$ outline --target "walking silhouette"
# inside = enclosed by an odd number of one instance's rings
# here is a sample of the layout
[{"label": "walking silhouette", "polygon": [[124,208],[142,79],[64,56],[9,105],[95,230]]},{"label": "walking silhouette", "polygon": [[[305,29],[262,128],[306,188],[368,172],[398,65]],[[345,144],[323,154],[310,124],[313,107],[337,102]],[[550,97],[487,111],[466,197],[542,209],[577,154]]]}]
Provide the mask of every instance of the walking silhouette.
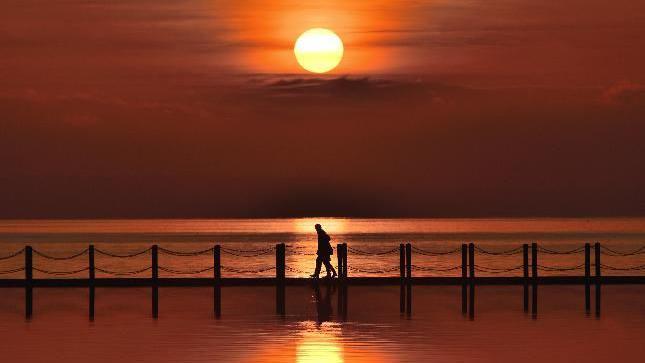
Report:
[{"label": "walking silhouette", "polygon": [[313,278],[318,278],[321,270],[321,265],[324,264],[326,269],[327,278],[333,278],[337,276],[336,271],[330,262],[333,249],[330,243],[331,239],[329,235],[323,230],[321,224],[316,224],[315,229],[317,233],[318,244],[317,251],[316,265],[314,273],[310,276]]}]

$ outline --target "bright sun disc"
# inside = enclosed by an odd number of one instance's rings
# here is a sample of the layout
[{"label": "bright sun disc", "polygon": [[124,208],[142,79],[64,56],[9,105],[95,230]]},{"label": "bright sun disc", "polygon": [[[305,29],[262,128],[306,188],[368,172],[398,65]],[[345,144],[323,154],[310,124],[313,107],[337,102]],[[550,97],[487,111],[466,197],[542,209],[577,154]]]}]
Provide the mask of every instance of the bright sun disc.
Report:
[{"label": "bright sun disc", "polygon": [[314,28],[307,31],[300,35],[295,44],[294,51],[298,63],[305,69],[314,73],[324,73],[330,71],[339,65],[342,59],[344,50],[343,44],[340,38],[335,33],[330,30],[322,28]]}]

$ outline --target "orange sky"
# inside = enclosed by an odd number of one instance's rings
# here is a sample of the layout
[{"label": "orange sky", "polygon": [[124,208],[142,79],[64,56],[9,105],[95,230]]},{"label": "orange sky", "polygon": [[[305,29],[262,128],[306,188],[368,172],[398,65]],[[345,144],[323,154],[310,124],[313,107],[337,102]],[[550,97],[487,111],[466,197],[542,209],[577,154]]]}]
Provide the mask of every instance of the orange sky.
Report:
[{"label": "orange sky", "polygon": [[[105,2],[84,0],[48,2],[26,0],[3,3],[0,13],[0,161],[4,169],[0,184],[0,217],[61,216],[128,216],[427,215],[518,215],[645,214],[645,200],[640,187],[645,181],[642,139],[645,104],[645,5],[637,1],[447,1],[290,1],[142,0]],[[345,58],[337,69],[323,76],[311,76],[298,66],[291,50],[296,37],[309,27],[329,27],[345,41]]]},{"label": "orange sky", "polygon": [[[602,86],[617,80],[643,81],[641,62],[645,8],[636,1],[619,0],[612,2],[572,0],[537,4],[533,1],[481,1],[443,0],[423,1],[377,0],[368,2],[352,0],[313,1],[279,0],[269,2],[260,0],[220,1],[215,0],[161,1],[138,0],[105,3],[81,0],[66,0],[50,6],[39,1],[27,0],[3,5],[2,20],[3,68],[63,78],[73,73],[92,78],[127,76],[129,72],[186,72],[214,74],[251,73],[302,73],[292,54],[293,43],[299,34],[312,27],[327,27],[337,32],[346,44],[346,57],[335,74],[385,74],[392,73],[477,76],[502,82],[510,78],[517,84],[529,84]],[[16,72],[4,72],[3,76],[17,83],[11,76]],[[21,73],[22,83],[29,83]]]}]

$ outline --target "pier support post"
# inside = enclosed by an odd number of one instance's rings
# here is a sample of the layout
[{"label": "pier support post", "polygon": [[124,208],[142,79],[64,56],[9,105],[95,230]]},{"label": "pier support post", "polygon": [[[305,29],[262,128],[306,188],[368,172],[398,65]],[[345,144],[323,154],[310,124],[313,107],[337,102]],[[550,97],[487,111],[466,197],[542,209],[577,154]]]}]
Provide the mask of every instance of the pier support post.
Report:
[{"label": "pier support post", "polygon": [[474,245],[471,241],[468,246],[469,268],[470,281],[469,292],[469,318],[474,320],[475,308],[475,272]]},{"label": "pier support post", "polygon": [[584,269],[585,277],[584,275],[585,301],[585,312],[588,314],[590,311],[591,306],[590,301],[590,279],[591,281],[590,272],[590,244],[585,242],[584,249]]},{"label": "pier support post", "polygon": [[522,248],[523,252],[523,308],[525,313],[528,313],[529,307],[529,273],[528,244],[523,244]]},{"label": "pier support post", "polygon": [[405,311],[405,286],[406,264],[405,245],[401,243],[399,248],[400,266],[400,312],[402,315]]},{"label": "pier support post", "polygon": [[537,243],[531,243],[531,254],[532,260],[531,264],[532,270],[532,317],[537,319],[538,305],[538,262],[537,247]]},{"label": "pier support post", "polygon": [[412,244],[408,243],[405,245],[406,261],[406,278],[408,282],[410,282],[412,278],[412,250],[411,245]]},{"label": "pier support post", "polygon": [[158,246],[153,244],[151,251],[152,261],[152,315],[154,319],[158,318]]},{"label": "pier support post", "polygon": [[336,252],[338,264],[337,263],[338,275],[339,280],[341,280],[343,276],[343,264],[344,262],[342,250],[343,249],[343,245],[342,243],[338,243],[337,245]]},{"label": "pier support post", "polygon": [[25,307],[25,313],[26,319],[31,319],[33,310],[33,251],[31,246],[26,246],[25,249]]},{"label": "pier support post", "polygon": [[461,291],[462,303],[462,314],[466,315],[468,311],[468,303],[467,299],[468,295],[467,291],[468,275],[468,248],[466,244],[461,244],[461,254],[462,260],[461,265],[462,281],[461,285],[462,289]]},{"label": "pier support post", "polygon": [[284,284],[285,274],[285,243],[276,244],[276,281],[280,284]]},{"label": "pier support post", "polygon": [[343,300],[342,301],[343,306],[342,313],[342,320],[345,321],[347,320],[348,308],[348,287],[347,283],[348,273],[348,248],[347,243],[343,243],[343,278],[341,287]]},{"label": "pier support post", "polygon": [[89,276],[89,320],[92,321],[94,320],[95,304],[95,264],[94,245],[90,245],[88,249]]},{"label": "pier support post", "polygon": [[412,310],[412,247],[410,242],[405,245],[406,255],[406,278],[407,282],[406,287],[407,288],[406,295],[406,312],[407,316],[411,316]]},{"label": "pier support post", "polygon": [[343,310],[346,308],[345,299],[346,301],[345,290],[345,280],[344,273],[346,261],[344,243],[339,243],[337,244],[338,274],[338,283],[339,287],[338,292],[338,302],[337,307],[339,315],[342,319],[345,315]]},{"label": "pier support post", "polygon": [[221,316],[221,245],[215,245],[213,249],[213,266],[214,288],[214,313],[216,318],[219,319]]},{"label": "pier support post", "polygon": [[[338,280],[337,284],[338,288],[337,301],[337,309],[339,316],[343,316],[342,315],[344,300],[342,286],[343,286],[342,279],[342,245],[338,243],[337,247],[338,269]],[[317,287],[317,281],[314,280],[315,287]]]},{"label": "pier support post", "polygon": [[347,243],[343,243],[343,283],[348,277],[348,250]]},{"label": "pier support post", "polygon": [[284,243],[276,244],[276,314],[284,316],[286,311],[285,306],[285,253],[286,248]]},{"label": "pier support post", "polygon": [[338,313],[342,320],[345,321],[347,316],[347,286],[346,282],[347,270],[347,243],[337,243],[338,275],[338,309]]},{"label": "pier support post", "polygon": [[601,248],[600,243],[596,242],[594,246],[595,260],[595,311],[596,317],[600,317],[601,303]]}]

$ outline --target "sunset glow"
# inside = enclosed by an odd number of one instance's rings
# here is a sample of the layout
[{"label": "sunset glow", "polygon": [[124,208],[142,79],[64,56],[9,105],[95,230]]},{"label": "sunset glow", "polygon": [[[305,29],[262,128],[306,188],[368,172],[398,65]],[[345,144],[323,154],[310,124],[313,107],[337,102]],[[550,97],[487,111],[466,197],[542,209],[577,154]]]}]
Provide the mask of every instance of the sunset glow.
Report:
[{"label": "sunset glow", "polygon": [[333,0],[116,0],[18,0],[0,4],[0,334],[3,361],[45,363],[179,362],[294,363],[516,362],[535,363],[570,360],[592,363],[644,361],[645,325],[645,5],[645,1]]},{"label": "sunset glow", "polygon": [[342,218],[301,218],[297,219],[294,219],[294,229],[299,233],[313,233],[313,227],[316,223],[320,223],[323,227],[325,231],[331,234],[335,234],[344,233],[346,229],[346,220]]}]

